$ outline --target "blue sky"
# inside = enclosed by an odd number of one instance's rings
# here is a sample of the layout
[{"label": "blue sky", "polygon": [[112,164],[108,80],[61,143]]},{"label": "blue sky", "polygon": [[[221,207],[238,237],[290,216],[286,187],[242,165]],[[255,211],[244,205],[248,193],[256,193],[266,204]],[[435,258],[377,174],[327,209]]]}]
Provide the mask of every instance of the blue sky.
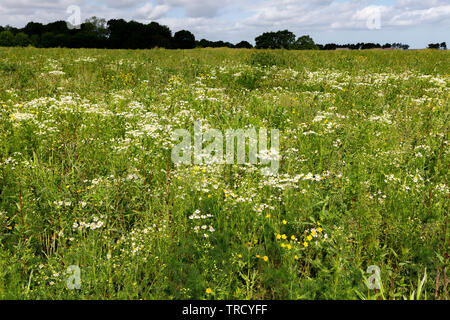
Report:
[{"label": "blue sky", "polygon": [[378,42],[400,42],[409,44],[413,48],[425,48],[429,42],[450,42],[450,0],[287,0],[111,0],[0,0],[0,25],[24,26],[28,21],[33,21],[45,23],[57,20],[66,20],[71,15],[65,11],[71,4],[80,7],[82,20],[94,16],[110,19],[115,18],[133,19],[145,23],[156,21],[170,27],[173,32],[183,29],[187,29],[194,33],[197,39],[223,40],[235,43],[245,39],[253,44],[255,37],[265,31],[289,30],[300,36],[309,33],[317,43]]}]

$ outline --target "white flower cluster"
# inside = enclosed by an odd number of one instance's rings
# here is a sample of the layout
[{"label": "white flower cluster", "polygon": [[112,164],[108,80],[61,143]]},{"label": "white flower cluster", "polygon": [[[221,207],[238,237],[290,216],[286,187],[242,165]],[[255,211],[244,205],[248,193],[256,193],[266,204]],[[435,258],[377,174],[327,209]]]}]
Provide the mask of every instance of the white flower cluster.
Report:
[{"label": "white flower cluster", "polygon": [[[79,222],[74,222],[72,226],[73,228],[78,230],[81,231],[85,229],[89,229],[93,230],[98,229],[104,226],[104,222],[99,219],[98,217],[94,217],[92,222],[88,223],[90,222],[87,223],[83,221]],[[103,216],[100,218],[103,219]]]},{"label": "white flower cluster", "polygon": [[53,204],[56,205],[57,208],[66,207],[70,207],[72,204],[72,202],[70,201],[54,201]]},{"label": "white flower cluster", "polygon": [[[204,237],[204,238],[208,238],[209,236],[208,232],[212,234],[215,230],[212,225],[202,224],[200,225],[195,225],[193,229],[195,233],[197,233],[202,232]],[[191,220],[203,220],[208,219],[214,217],[210,214],[202,215],[200,210],[196,209],[193,213],[189,218]]]}]

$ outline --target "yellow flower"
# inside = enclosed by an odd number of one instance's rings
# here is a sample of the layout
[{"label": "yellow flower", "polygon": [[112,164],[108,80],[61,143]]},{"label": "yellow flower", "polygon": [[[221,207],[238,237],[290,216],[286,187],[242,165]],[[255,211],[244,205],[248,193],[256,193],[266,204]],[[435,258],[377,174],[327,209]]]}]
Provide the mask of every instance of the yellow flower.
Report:
[{"label": "yellow flower", "polygon": [[282,220],[282,223],[285,224],[288,222],[286,220]]},{"label": "yellow flower", "polygon": [[303,244],[303,245],[305,248],[308,247],[308,243],[305,241]]},{"label": "yellow flower", "polygon": [[284,233],[282,236],[282,239],[287,239],[287,237]]},{"label": "yellow flower", "polygon": [[319,227],[317,230],[319,231],[317,232],[322,232],[323,230],[323,229]]},{"label": "yellow flower", "polygon": [[295,240],[296,239],[294,235],[292,235],[291,238],[291,240]]},{"label": "yellow flower", "polygon": [[311,234],[313,237],[316,233],[316,231],[314,230],[312,230]]},{"label": "yellow flower", "polygon": [[239,259],[243,257],[242,256],[241,254],[238,254],[238,257]]},{"label": "yellow flower", "polygon": [[256,258],[260,258],[260,255],[258,254],[257,253]]},{"label": "yellow flower", "polygon": [[264,256],[263,259],[264,261],[268,261],[268,257],[266,256]]},{"label": "yellow flower", "polygon": [[287,247],[287,249],[291,249],[291,245],[289,244],[285,247]]},{"label": "yellow flower", "polygon": [[276,239],[279,239],[277,240],[281,239],[281,235],[280,234],[276,234]]},{"label": "yellow flower", "polygon": [[207,288],[206,290],[206,294],[212,294],[212,292],[213,292],[211,288]]},{"label": "yellow flower", "polygon": [[283,244],[282,242],[281,247],[284,248],[285,246],[284,242]]},{"label": "yellow flower", "polygon": [[11,113],[10,118],[11,120],[15,120],[15,116],[12,114]]},{"label": "yellow flower", "polygon": [[270,214],[268,214],[267,213],[266,218],[270,218]]},{"label": "yellow flower", "polygon": [[296,254],[294,257],[295,260],[298,260],[299,258]]},{"label": "yellow flower", "polygon": [[308,235],[307,238],[308,241],[311,241],[312,240],[312,236],[310,235]]}]

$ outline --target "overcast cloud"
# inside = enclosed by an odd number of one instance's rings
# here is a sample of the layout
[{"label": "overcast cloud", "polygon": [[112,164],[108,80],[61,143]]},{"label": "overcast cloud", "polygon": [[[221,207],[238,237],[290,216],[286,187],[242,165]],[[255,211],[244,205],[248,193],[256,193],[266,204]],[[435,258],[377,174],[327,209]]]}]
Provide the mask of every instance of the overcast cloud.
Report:
[{"label": "overcast cloud", "polygon": [[197,39],[206,38],[210,40],[223,40],[236,43],[241,40],[253,41],[255,37],[263,32],[288,29],[297,35],[310,34],[317,43],[378,42],[401,42],[410,44],[414,48],[426,47],[429,42],[449,42],[450,18],[450,0],[381,0],[377,1],[361,0],[222,0],[57,0],[0,0],[0,25],[10,25],[22,28],[27,22],[32,21],[45,23],[58,20],[66,20],[69,15],[66,11],[70,5],[76,5],[80,7],[83,20],[92,16],[102,17],[107,19],[116,18],[132,19],[145,23],[156,21],[170,27],[174,32],[183,29],[187,29],[194,33]]}]

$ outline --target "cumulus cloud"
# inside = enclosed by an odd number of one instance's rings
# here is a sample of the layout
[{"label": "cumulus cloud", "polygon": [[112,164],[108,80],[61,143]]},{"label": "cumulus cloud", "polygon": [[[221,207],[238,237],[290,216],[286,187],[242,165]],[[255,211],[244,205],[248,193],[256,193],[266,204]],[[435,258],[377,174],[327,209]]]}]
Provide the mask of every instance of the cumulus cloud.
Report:
[{"label": "cumulus cloud", "polygon": [[388,25],[393,26],[414,26],[416,25],[445,22],[448,27],[450,19],[450,5],[445,5],[441,6],[424,9],[413,10],[400,12],[396,12],[393,14],[388,22]]},{"label": "cumulus cloud", "polygon": [[135,11],[135,17],[139,19],[157,20],[161,18],[167,14],[171,9],[169,6],[165,5],[153,5],[152,3],[148,3],[143,6],[139,8]]},{"label": "cumulus cloud", "polygon": [[196,18],[201,17],[213,17],[217,16],[220,10],[228,5],[230,5],[230,1],[226,0],[222,1],[198,0],[159,0],[158,2],[173,8],[181,8],[185,10],[186,17],[192,17]]}]

